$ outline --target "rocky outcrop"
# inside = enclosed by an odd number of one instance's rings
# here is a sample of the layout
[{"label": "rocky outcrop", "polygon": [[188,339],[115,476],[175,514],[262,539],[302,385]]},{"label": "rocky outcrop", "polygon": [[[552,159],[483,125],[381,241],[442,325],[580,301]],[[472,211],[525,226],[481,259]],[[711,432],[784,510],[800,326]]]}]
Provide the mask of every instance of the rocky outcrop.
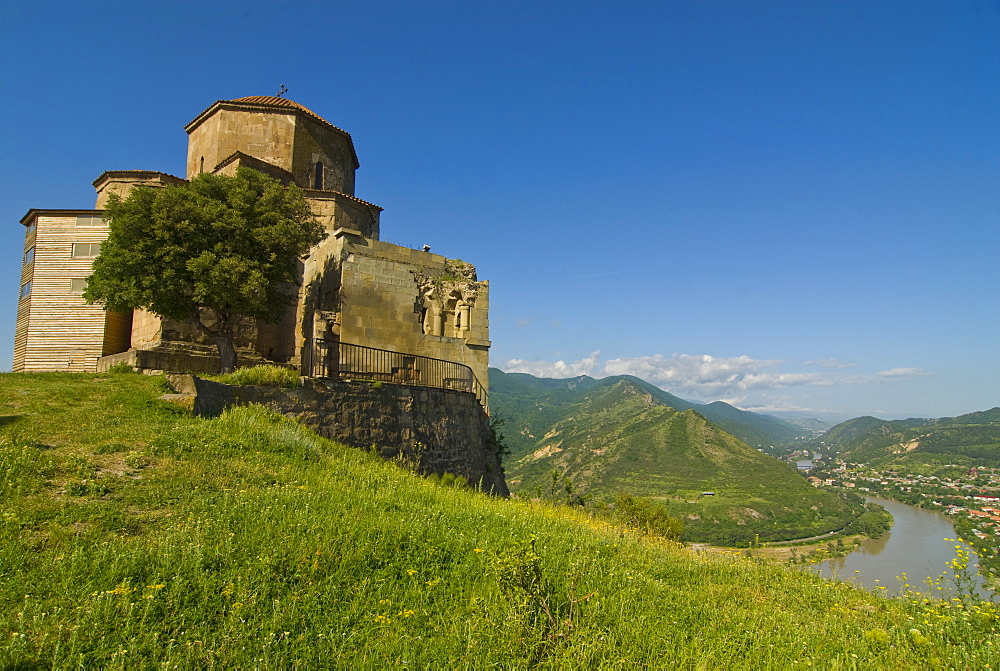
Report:
[{"label": "rocky outcrop", "polygon": [[323,436],[354,447],[375,450],[385,458],[400,457],[414,464],[423,473],[451,473],[465,477],[470,484],[495,495],[509,496],[508,490],[491,435],[488,417],[473,394],[452,390],[361,382],[345,382],[305,378],[302,387],[293,389],[227,385],[188,375],[170,376],[174,389],[194,400],[189,402],[197,414],[212,416],[233,405],[259,403],[285,416],[294,418]]}]

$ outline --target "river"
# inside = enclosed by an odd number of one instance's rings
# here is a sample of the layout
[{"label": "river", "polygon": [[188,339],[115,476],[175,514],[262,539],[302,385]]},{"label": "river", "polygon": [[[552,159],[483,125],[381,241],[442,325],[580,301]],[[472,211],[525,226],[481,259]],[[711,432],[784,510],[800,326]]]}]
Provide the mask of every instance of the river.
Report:
[{"label": "river", "polygon": [[824,456],[820,453],[816,451],[811,459],[798,460],[796,463],[796,468],[801,471],[807,471],[811,469],[815,466],[814,460],[819,460]]},{"label": "river", "polygon": [[[902,584],[898,577],[905,573],[911,590],[938,596],[947,595],[949,588],[941,590],[929,587],[925,581],[928,577],[936,579],[944,573],[954,576],[950,563],[956,556],[955,541],[943,540],[958,538],[951,521],[944,515],[894,501],[871,497],[867,499],[883,506],[893,515],[894,520],[892,529],[876,539],[866,539],[857,550],[844,557],[822,561],[820,574],[828,578],[841,578],[895,596],[901,592]],[[993,595],[984,585],[978,573],[978,557],[970,551],[970,561],[975,563],[973,567],[978,594],[988,599]]]}]

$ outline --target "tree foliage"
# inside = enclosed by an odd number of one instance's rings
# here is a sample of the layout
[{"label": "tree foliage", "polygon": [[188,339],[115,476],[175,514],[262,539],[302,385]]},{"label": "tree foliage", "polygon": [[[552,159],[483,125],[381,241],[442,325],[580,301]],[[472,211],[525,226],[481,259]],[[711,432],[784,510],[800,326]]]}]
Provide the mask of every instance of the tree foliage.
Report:
[{"label": "tree foliage", "polygon": [[325,236],[322,225],[314,218],[302,191],[293,185],[286,186],[260,172],[240,167],[235,176],[200,174],[186,185],[161,188],[136,187],[123,200],[112,194],[105,212],[110,221],[110,233],[97,259],[84,296],[89,302],[102,304],[107,310],[124,311],[143,308],[165,319],[190,320],[218,346],[223,373],[231,371],[237,365],[233,337],[242,321],[252,319],[273,323],[280,319],[295,298],[291,287],[298,279],[297,261]]},{"label": "tree foliage", "polygon": [[617,495],[615,502],[615,511],[619,519],[628,525],[639,529],[648,534],[659,536],[675,541],[680,539],[683,531],[683,520],[670,516],[666,508],[650,501],[622,492]]}]

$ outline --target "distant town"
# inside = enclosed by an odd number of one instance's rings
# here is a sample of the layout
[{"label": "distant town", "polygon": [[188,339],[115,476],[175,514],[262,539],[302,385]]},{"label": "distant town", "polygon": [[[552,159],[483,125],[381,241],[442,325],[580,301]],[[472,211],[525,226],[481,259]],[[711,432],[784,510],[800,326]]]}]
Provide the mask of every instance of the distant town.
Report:
[{"label": "distant town", "polygon": [[950,515],[960,536],[973,547],[980,558],[982,571],[995,580],[1000,579],[1000,468],[951,464],[913,464],[905,468],[897,462],[890,467],[878,467],[867,464],[833,460],[826,462],[819,456],[807,450],[797,450],[784,458],[793,464],[807,460],[813,463],[812,468],[801,468],[810,483],[817,487],[843,488],[860,494],[885,498]]}]

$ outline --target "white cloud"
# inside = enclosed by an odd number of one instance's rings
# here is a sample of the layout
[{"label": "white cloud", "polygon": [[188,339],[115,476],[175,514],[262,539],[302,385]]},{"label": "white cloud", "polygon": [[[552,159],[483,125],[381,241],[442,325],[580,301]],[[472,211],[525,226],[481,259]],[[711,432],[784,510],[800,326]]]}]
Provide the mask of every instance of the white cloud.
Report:
[{"label": "white cloud", "polygon": [[645,380],[681,397],[706,401],[722,400],[735,406],[756,412],[827,412],[817,408],[802,407],[800,398],[795,401],[789,398],[769,399],[766,391],[785,388],[824,387],[885,383],[928,374],[920,368],[895,368],[872,374],[857,373],[846,375],[833,369],[849,368],[856,365],[833,359],[819,359],[807,362],[830,370],[810,372],[786,372],[779,369],[786,363],[777,359],[755,359],[749,356],[727,357],[681,354],[613,358],[601,363],[599,350],[577,361],[532,361],[511,358],[502,368],[508,372],[522,372],[540,377],[565,378],[587,375],[597,378],[614,375],[631,375]]},{"label": "white cloud", "polygon": [[876,375],[882,378],[894,378],[920,376],[928,375],[930,374],[918,367],[898,367],[888,370],[877,372]]},{"label": "white cloud", "polygon": [[509,359],[503,369],[507,372],[518,372],[531,374],[537,377],[562,378],[576,377],[582,375],[590,375],[595,371],[600,351],[596,350],[586,357],[578,361],[567,363],[561,360],[555,362],[541,361],[529,361],[518,359]]},{"label": "white cloud", "polygon": [[783,361],[754,359],[748,356],[730,357],[714,357],[710,355],[675,354],[670,357],[659,355],[612,359],[606,362],[603,371],[605,375],[629,374],[639,377],[679,394],[691,394],[701,398],[717,398],[729,396],[737,396],[742,392],[778,387],[810,385],[829,385],[835,383],[821,373],[783,373],[772,369],[780,365]]},{"label": "white cloud", "polygon": [[845,362],[835,358],[824,358],[822,359],[817,359],[803,362],[803,366],[815,365],[826,368],[837,368],[839,369],[852,367],[856,367],[857,363]]}]

